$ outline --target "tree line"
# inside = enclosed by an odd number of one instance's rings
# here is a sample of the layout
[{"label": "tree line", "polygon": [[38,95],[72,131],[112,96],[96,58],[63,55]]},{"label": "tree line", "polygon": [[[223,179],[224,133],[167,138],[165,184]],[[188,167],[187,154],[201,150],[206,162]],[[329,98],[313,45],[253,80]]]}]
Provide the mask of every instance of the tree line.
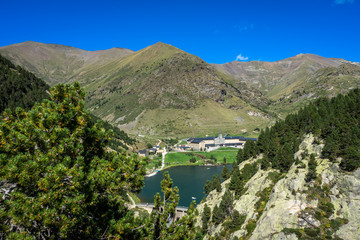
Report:
[{"label": "tree line", "polygon": [[353,89],[345,96],[341,94],[331,99],[325,98],[320,98],[302,109],[296,114],[291,114],[287,116],[285,120],[276,122],[274,126],[261,131],[257,142],[250,141],[246,142],[244,149],[240,149],[237,155],[237,162],[240,163],[251,157],[255,157],[259,154],[264,154],[260,164],[263,169],[270,167],[286,172],[294,162],[294,153],[298,151],[301,142],[306,134],[311,133],[320,141],[324,141],[324,147],[322,151],[323,157],[328,158],[334,162],[341,158],[340,168],[347,171],[352,171],[360,166],[360,151],[358,147],[360,143],[360,89]]}]

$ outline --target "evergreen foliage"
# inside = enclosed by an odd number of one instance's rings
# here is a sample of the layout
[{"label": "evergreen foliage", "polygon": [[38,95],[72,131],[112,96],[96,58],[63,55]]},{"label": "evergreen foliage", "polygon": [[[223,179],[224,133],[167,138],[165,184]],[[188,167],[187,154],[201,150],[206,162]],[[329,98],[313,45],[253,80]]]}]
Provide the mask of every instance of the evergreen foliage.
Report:
[{"label": "evergreen foliage", "polygon": [[[161,187],[163,194],[163,198],[162,200],[159,193],[156,193],[154,201],[155,205],[155,209],[146,223],[146,227],[142,228],[142,237],[137,238],[138,239],[146,238],[151,239],[193,239],[196,237],[195,224],[196,211],[195,208],[195,202],[192,202],[189,207],[186,215],[178,220],[175,217],[175,213],[179,200],[178,188],[173,186],[173,182],[168,172],[164,172],[164,178],[161,183]],[[132,239],[137,239],[133,237],[132,237]]]},{"label": "evergreen foliage", "polygon": [[122,150],[120,149],[128,149],[127,145],[132,145],[136,143],[136,140],[130,137],[123,131],[107,122],[102,120],[94,115],[90,113],[91,119],[94,124],[98,122],[98,121],[102,122],[102,127],[107,130],[111,130],[113,133],[112,139],[111,137],[108,142],[108,146],[115,150],[120,151]]},{"label": "evergreen foliage", "polygon": [[233,208],[233,196],[232,194],[228,189],[224,194],[220,203],[219,208],[222,213],[224,213],[225,216],[230,215],[231,215]]},{"label": "evergreen foliage", "polygon": [[215,225],[217,225],[223,222],[226,216],[224,211],[223,211],[216,205],[213,210],[212,221],[213,221]]},{"label": "evergreen foliage", "polygon": [[241,171],[241,173],[238,166],[232,169],[231,179],[229,187],[229,189],[234,191],[235,195],[240,196],[246,183],[251,177],[255,175],[258,170],[258,167],[256,162],[252,164],[246,164]]},{"label": "evergreen foliage", "polygon": [[248,158],[263,153],[262,170],[270,166],[285,173],[294,162],[293,155],[298,149],[299,145],[305,134],[311,133],[320,138],[325,140],[325,145],[323,149],[322,155],[332,161],[336,161],[337,157],[342,159],[340,166],[343,170],[352,171],[360,166],[360,151],[358,147],[360,144],[360,129],[359,125],[360,119],[360,89],[353,89],[346,96],[340,95],[331,99],[325,98],[321,98],[310,104],[302,109],[296,114],[289,114],[284,121],[278,121],[271,129],[267,128],[262,131],[256,143],[247,142],[243,150],[239,150],[237,158],[240,163]]},{"label": "evergreen foliage", "polygon": [[91,239],[98,238],[116,230],[118,236],[128,236],[135,221],[132,213],[128,211],[124,204],[127,199],[126,193],[130,191],[139,191],[143,185],[144,163],[135,157],[128,157],[113,151],[107,151],[107,143],[111,133],[104,130],[100,123],[92,124],[89,114],[84,111],[84,98],[85,94],[76,83],[74,86],[64,85],[58,85],[50,90],[51,100],[44,100],[41,104],[37,104],[28,112],[16,107],[15,113],[8,109],[3,113],[0,122],[0,179],[1,199],[0,226],[2,238],[52,238]]},{"label": "evergreen foliage", "polygon": [[33,106],[35,102],[40,102],[44,99],[49,99],[49,95],[45,92],[50,88],[45,82],[38,78],[33,74],[27,71],[20,67],[13,64],[7,59],[0,55],[0,112],[3,112],[7,107],[14,111],[16,107],[20,107],[27,110]]},{"label": "evergreen foliage", "polygon": [[239,230],[241,226],[242,226],[246,219],[246,215],[240,215],[240,213],[236,210],[234,210],[232,214],[232,218],[229,226],[232,233],[233,232]]},{"label": "evergreen foliage", "polygon": [[207,180],[205,184],[204,189],[205,194],[208,194],[215,189],[216,189],[217,192],[221,192],[221,182],[220,177],[216,174],[214,174],[212,180]]},{"label": "evergreen foliage", "polygon": [[195,204],[191,204],[185,216],[175,220],[175,210],[179,200],[178,189],[172,186],[172,180],[167,172],[161,185],[164,196],[163,201],[158,193],[155,197],[155,211],[149,216],[135,217],[133,212],[126,205],[129,192],[136,192],[142,188],[145,171],[144,162],[135,156],[128,157],[123,153],[108,150],[107,144],[112,132],[103,129],[100,122],[93,124],[90,116],[84,109],[84,93],[77,84],[72,85],[58,85],[50,90],[51,100],[45,100],[40,104],[35,104],[29,112],[17,107],[14,113],[9,109],[2,113],[0,124],[0,239],[195,239],[195,219],[196,215]]},{"label": "evergreen foliage", "polygon": [[314,154],[312,154],[311,153],[310,158],[308,165],[308,172],[305,179],[307,181],[305,182],[310,182],[310,181],[315,179],[316,177],[316,171],[317,163],[316,163]]},{"label": "evergreen foliage", "polygon": [[202,229],[203,233],[206,233],[208,229],[208,223],[211,217],[211,211],[210,206],[209,208],[207,204],[204,205],[204,210],[202,216]]},{"label": "evergreen foliage", "polygon": [[221,176],[224,181],[228,179],[230,177],[230,173],[229,170],[226,165],[225,165],[222,171]]}]

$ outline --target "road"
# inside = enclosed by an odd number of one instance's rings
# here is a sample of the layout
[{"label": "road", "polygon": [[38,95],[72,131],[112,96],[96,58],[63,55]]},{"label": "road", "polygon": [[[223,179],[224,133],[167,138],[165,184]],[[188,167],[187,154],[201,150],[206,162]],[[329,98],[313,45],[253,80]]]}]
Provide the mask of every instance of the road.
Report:
[{"label": "road", "polygon": [[155,170],[155,171],[145,176],[148,177],[155,176],[157,173],[158,172],[162,170],[165,166],[165,158],[167,153],[166,148],[166,147],[163,148],[162,159],[162,164],[160,168]]}]

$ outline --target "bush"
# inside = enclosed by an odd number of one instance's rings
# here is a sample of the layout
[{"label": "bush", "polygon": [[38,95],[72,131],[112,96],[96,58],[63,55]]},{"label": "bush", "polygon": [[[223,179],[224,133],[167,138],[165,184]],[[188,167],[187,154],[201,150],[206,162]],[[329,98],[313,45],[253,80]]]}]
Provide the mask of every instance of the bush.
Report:
[{"label": "bush", "polygon": [[245,228],[246,228],[247,232],[247,236],[248,236],[253,232],[257,225],[256,222],[256,220],[252,219],[250,219],[247,224]]}]

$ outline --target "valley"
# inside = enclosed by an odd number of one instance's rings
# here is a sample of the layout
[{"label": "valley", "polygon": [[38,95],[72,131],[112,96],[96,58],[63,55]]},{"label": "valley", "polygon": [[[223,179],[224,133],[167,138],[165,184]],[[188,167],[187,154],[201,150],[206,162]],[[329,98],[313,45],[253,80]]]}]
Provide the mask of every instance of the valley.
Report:
[{"label": "valley", "polygon": [[[63,46],[27,42],[22,44],[0,48],[0,53],[19,63],[22,67],[16,66],[4,58],[0,65],[6,93],[12,92],[24,98],[3,100],[3,108],[11,108],[16,111],[4,111],[0,123],[0,156],[1,172],[0,191],[7,214],[0,215],[2,229],[10,232],[8,223],[11,218],[15,225],[38,231],[38,222],[65,239],[74,231],[81,236],[97,234],[87,223],[101,228],[108,235],[128,239],[137,239],[159,233],[151,228],[159,223],[153,219],[163,219],[162,231],[169,236],[180,229],[188,229],[175,233],[187,239],[307,239],[313,237],[332,239],[353,239],[358,236],[359,176],[359,108],[360,65],[340,59],[328,59],[313,55],[300,55],[274,63],[251,62],[210,65],[199,58],[167,44],[159,43],[136,52],[120,49],[91,52]],[[146,145],[157,149],[150,156],[142,157],[139,151]],[[177,205],[185,207],[179,219],[172,218]],[[98,118],[106,122],[102,125],[116,133],[115,139],[102,126]],[[26,215],[17,216],[18,205],[22,205]],[[38,76],[47,75],[47,86]],[[41,104],[37,103],[37,96],[45,99]],[[134,199],[144,204],[135,206]],[[40,196],[31,197],[35,190]],[[29,112],[16,108],[24,106]],[[154,209],[150,213],[141,208]],[[116,232],[122,225],[124,232]],[[55,217],[63,213],[61,220]],[[41,57],[32,56],[40,53]]]},{"label": "valley", "polygon": [[154,140],[169,137],[178,138],[216,134],[221,131],[231,134],[239,134],[256,137],[258,133],[253,130],[273,125],[277,119],[283,119],[290,113],[294,113],[311,101],[321,97],[333,97],[340,93],[345,94],[354,87],[359,87],[359,64],[342,59],[326,58],[311,54],[302,54],[275,62],[264,62],[256,61],[219,64],[208,64],[201,59],[170,45],[161,42],[135,52],[127,49],[117,48],[99,51],[90,51],[54,44],[45,44],[33,42],[26,42],[0,48],[0,53],[44,80],[51,86],[57,83],[68,83],[79,82],[87,93],[86,108],[96,116],[125,131],[133,137],[146,136]]}]

